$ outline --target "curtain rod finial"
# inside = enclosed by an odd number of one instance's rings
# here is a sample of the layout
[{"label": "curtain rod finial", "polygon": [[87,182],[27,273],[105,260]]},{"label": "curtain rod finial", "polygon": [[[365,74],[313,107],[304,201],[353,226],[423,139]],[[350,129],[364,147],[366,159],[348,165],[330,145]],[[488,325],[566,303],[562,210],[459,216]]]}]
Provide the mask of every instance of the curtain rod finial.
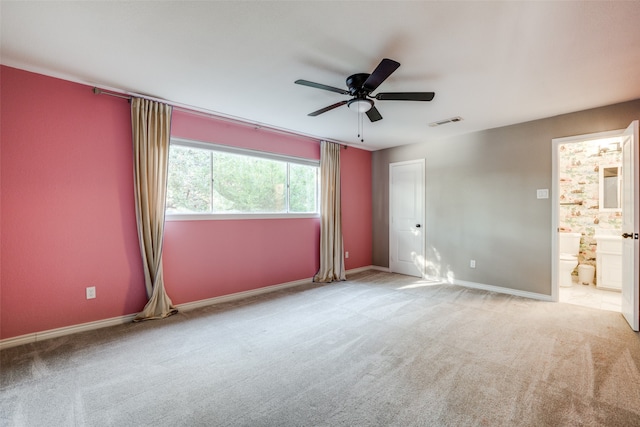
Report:
[{"label": "curtain rod finial", "polygon": [[92,87],[94,88],[92,89],[94,94],[99,95],[102,93],[102,90],[96,87]]}]

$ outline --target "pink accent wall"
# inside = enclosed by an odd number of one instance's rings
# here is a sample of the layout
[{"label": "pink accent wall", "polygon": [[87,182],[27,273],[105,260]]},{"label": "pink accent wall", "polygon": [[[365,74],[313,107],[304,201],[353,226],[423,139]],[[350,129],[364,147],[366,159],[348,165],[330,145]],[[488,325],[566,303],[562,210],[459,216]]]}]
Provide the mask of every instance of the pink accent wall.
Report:
[{"label": "pink accent wall", "polygon": [[351,147],[341,150],[341,197],[344,249],[349,252],[350,257],[344,261],[347,270],[372,265],[372,189],[371,152],[357,149]]},{"label": "pink accent wall", "polygon": [[[133,182],[130,113],[129,104],[121,99],[93,95],[89,87],[6,67],[1,67],[1,149],[2,247],[0,339],[133,313],[143,307],[146,297],[137,236],[132,188]],[[86,286],[96,286],[97,299],[85,300]]]},{"label": "pink accent wall", "polygon": [[270,152],[318,160],[320,156],[319,143],[315,140],[286,133],[275,132],[248,125],[238,124],[228,121],[216,119],[197,113],[189,113],[175,109],[172,116],[172,136],[199,141]]},{"label": "pink accent wall", "polygon": [[[136,229],[133,196],[131,133],[129,104],[122,99],[93,95],[90,87],[2,66],[0,70],[1,95],[0,160],[1,207],[0,339],[135,313],[142,309],[146,300]],[[311,277],[318,269],[319,219],[272,219],[268,220],[195,221],[168,221],[165,230],[164,262],[166,287],[174,303],[179,304]],[[352,255],[345,263],[348,269],[371,265],[371,152],[350,148],[342,151],[343,226],[345,247]],[[172,126],[173,135],[187,138],[317,159],[320,145],[311,139],[273,132],[175,111]],[[86,286],[96,286],[97,299],[85,300]]]},{"label": "pink accent wall", "polygon": [[165,226],[165,244],[163,258],[166,290],[175,304],[195,301],[312,277],[318,269],[319,223],[317,219],[271,219],[263,220],[168,221]]}]

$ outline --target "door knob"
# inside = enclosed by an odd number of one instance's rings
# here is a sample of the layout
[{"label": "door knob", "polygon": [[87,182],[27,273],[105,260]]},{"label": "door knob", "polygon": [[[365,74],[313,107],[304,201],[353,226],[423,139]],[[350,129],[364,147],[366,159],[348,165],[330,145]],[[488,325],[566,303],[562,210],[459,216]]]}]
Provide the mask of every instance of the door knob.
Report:
[{"label": "door knob", "polygon": [[624,238],[633,238],[633,234],[631,233],[623,233],[622,236]]},{"label": "door knob", "polygon": [[420,228],[422,226],[420,224],[416,224],[416,228]]}]

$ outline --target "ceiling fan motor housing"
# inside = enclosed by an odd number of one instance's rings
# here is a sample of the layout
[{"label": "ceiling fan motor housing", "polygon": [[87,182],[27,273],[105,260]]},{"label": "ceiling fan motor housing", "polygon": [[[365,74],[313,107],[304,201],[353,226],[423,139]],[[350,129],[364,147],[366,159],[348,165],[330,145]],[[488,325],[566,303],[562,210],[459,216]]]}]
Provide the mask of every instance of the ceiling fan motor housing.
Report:
[{"label": "ceiling fan motor housing", "polygon": [[350,76],[346,79],[346,84],[349,89],[349,93],[353,96],[360,97],[365,97],[369,92],[362,87],[364,83],[370,75],[366,73],[358,73]]}]

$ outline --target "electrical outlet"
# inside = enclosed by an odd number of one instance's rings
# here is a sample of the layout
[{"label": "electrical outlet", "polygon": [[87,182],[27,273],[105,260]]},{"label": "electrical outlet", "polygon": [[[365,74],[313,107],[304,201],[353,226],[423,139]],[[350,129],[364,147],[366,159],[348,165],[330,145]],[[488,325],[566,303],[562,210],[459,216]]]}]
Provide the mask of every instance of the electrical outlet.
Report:
[{"label": "electrical outlet", "polygon": [[345,253],[345,258],[349,258],[349,253],[347,250]]},{"label": "electrical outlet", "polygon": [[549,190],[547,189],[537,189],[537,199],[548,199],[549,197]]},{"label": "electrical outlet", "polygon": [[470,268],[476,268],[476,261],[474,260],[470,260]]},{"label": "electrical outlet", "polygon": [[95,286],[91,286],[93,287],[87,287],[86,290],[86,299],[95,299],[96,297],[96,290]]}]

